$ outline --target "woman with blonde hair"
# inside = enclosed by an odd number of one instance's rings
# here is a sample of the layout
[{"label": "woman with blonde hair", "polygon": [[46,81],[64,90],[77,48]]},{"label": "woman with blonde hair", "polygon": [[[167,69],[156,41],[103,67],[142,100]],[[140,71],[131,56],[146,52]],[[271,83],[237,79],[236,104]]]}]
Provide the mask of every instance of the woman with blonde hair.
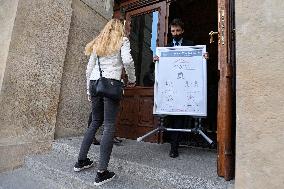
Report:
[{"label": "woman with blonde hair", "polygon": [[134,62],[130,53],[130,43],[128,38],[124,37],[124,26],[120,20],[116,19],[111,19],[96,38],[87,45],[85,50],[85,54],[90,56],[86,71],[87,85],[87,91],[88,97],[91,101],[92,105],[92,121],[91,125],[87,130],[84,136],[81,146],[78,159],[74,167],[74,171],[80,171],[93,166],[93,162],[87,156],[90,147],[97,129],[104,123],[104,129],[102,138],[100,144],[100,153],[98,169],[94,184],[99,185],[103,184],[113,179],[116,173],[107,170],[113,146],[113,139],[115,131],[115,122],[120,102],[111,98],[96,95],[96,82],[100,77],[101,72],[103,77],[110,79],[116,82],[120,81],[123,66],[128,76],[128,86],[131,87],[135,86],[136,77],[135,76]]}]

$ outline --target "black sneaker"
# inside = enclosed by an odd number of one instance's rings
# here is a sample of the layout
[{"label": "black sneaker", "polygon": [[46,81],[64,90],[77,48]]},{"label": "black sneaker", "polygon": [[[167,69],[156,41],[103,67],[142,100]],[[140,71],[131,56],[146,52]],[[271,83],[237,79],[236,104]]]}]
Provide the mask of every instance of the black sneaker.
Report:
[{"label": "black sneaker", "polygon": [[113,139],[113,143],[117,144],[122,142],[122,140],[117,138],[118,137],[114,137]]},{"label": "black sneaker", "polygon": [[76,163],[74,167],[74,171],[77,172],[81,171],[81,170],[89,168],[93,166],[94,162],[92,160],[91,162],[89,158],[86,158],[88,159],[82,161],[80,160],[77,162]]},{"label": "black sneaker", "polygon": [[101,185],[112,180],[115,176],[115,173],[114,172],[110,172],[107,170],[101,173],[99,172],[97,172],[97,175],[95,179],[94,185],[97,186]]},{"label": "black sneaker", "polygon": [[114,137],[113,140],[113,144],[117,146],[122,146],[122,140],[117,138],[118,137]]}]

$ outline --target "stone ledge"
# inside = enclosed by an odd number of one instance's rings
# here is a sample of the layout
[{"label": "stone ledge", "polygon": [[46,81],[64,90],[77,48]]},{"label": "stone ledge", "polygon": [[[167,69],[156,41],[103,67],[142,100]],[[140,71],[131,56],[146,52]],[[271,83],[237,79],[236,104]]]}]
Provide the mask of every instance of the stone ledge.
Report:
[{"label": "stone ledge", "polygon": [[43,177],[38,174],[35,174],[29,170],[24,168],[20,168],[20,169],[9,171],[4,173],[0,173],[0,189],[68,189],[54,182],[53,180],[49,179]]},{"label": "stone ledge", "polygon": [[0,172],[4,172],[5,171],[14,169],[19,167],[23,165],[25,156],[32,154],[40,154],[47,151],[50,151],[52,146],[52,141],[43,141],[41,142],[34,142],[19,144],[12,144],[10,145],[0,146],[1,157],[0,158]]}]

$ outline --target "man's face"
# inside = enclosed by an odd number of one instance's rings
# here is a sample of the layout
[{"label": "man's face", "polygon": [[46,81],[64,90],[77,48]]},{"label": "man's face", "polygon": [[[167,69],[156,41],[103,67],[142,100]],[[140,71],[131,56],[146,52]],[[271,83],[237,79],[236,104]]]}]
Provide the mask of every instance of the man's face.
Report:
[{"label": "man's face", "polygon": [[184,30],[179,26],[171,26],[171,32],[172,36],[175,41],[179,41],[183,36]]}]

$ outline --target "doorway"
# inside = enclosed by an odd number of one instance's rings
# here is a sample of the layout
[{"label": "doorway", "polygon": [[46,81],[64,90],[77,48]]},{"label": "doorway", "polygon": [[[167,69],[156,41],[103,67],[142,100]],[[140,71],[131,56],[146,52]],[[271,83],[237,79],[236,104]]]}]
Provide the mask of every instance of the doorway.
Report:
[{"label": "doorway", "polygon": [[[234,170],[234,121],[235,117],[234,108],[235,83],[234,32],[234,0],[149,0],[145,1],[135,0],[123,0],[114,6],[114,17],[121,18],[122,15],[126,20],[126,33],[129,38],[133,37],[133,31],[140,32],[141,35],[134,36],[134,44],[136,39],[141,39],[138,43],[130,48],[139,48],[133,50],[134,54],[135,67],[139,70],[136,74],[139,81],[137,87],[125,90],[124,98],[121,103],[121,108],[117,124],[117,135],[123,137],[131,139],[135,139],[156,128],[157,124],[157,120],[152,113],[154,92],[151,86],[145,86],[143,82],[143,76],[148,68],[151,57],[154,53],[151,47],[153,27],[151,31],[148,21],[151,20],[153,25],[153,13],[157,11],[158,15],[156,45],[162,47],[172,40],[170,34],[168,26],[170,21],[174,18],[181,18],[185,23],[185,38],[192,41],[197,45],[206,45],[210,58],[207,63],[207,116],[202,123],[207,133],[217,144],[217,172],[219,176],[223,176],[227,180],[232,179]],[[199,136],[192,136],[188,135],[183,138],[184,145],[192,145],[192,141],[198,141],[193,145],[202,146],[207,143]],[[162,141],[160,135],[149,137],[147,141],[158,142]],[[209,43],[209,32],[213,30],[216,35],[214,43]]]},{"label": "doorway", "polygon": [[[213,0],[180,0],[172,2],[169,6],[169,17],[168,19],[169,25],[172,20],[176,18],[180,18],[184,22],[185,26],[184,30],[184,38],[187,40],[193,41],[195,45],[206,45],[206,49],[209,54],[209,59],[207,62],[207,117],[202,120],[202,125],[208,136],[213,140],[215,144],[217,143],[217,116],[218,82],[219,77],[218,74],[218,43],[209,43],[209,31],[218,31],[217,12],[217,0],[211,1]],[[181,144],[188,146],[193,146],[207,148],[216,148],[216,145],[211,146],[199,135],[191,133],[183,133],[181,140]],[[192,128],[193,126],[192,120],[187,120],[185,127]],[[168,31],[167,39],[168,43],[172,41],[170,31]]]}]

